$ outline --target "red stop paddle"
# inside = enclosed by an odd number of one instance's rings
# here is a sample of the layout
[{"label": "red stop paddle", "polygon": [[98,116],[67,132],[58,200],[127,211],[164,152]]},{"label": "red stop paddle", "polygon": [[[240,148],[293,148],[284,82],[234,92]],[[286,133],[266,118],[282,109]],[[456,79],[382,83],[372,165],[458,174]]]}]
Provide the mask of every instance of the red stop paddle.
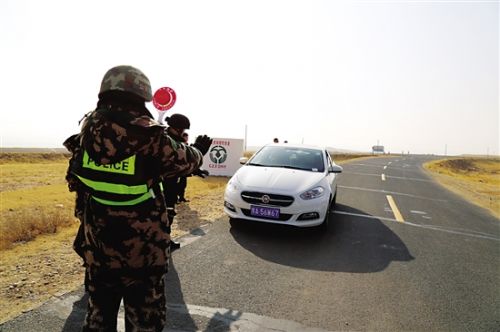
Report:
[{"label": "red stop paddle", "polygon": [[163,116],[167,110],[169,110],[175,103],[176,99],[176,95],[174,90],[168,87],[162,87],[155,92],[153,96],[153,104],[158,111],[159,115],[158,121],[163,124]]}]

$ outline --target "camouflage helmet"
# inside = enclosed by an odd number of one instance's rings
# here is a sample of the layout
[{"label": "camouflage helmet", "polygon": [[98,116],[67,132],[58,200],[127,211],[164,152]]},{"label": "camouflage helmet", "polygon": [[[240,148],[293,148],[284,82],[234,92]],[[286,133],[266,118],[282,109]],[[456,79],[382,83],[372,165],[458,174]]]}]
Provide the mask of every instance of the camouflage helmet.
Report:
[{"label": "camouflage helmet", "polygon": [[190,123],[189,118],[181,114],[177,113],[166,118],[166,121],[169,126],[174,128],[181,129],[190,129]]},{"label": "camouflage helmet", "polygon": [[135,67],[122,65],[114,67],[108,70],[104,76],[101,85],[99,93],[100,94],[107,91],[118,90],[132,93],[142,98],[148,102],[152,100],[152,94],[150,82],[146,75],[141,71]]}]

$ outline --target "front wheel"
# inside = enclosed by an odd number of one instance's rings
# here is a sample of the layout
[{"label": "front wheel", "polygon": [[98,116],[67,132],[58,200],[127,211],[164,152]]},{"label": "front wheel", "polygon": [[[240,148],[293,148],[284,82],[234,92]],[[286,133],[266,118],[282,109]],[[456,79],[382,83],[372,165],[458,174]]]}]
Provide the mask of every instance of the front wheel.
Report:
[{"label": "front wheel", "polygon": [[229,218],[229,222],[231,226],[232,227],[238,227],[239,221],[237,219],[229,217],[231,218]]},{"label": "front wheel", "polygon": [[329,227],[330,221],[330,215],[333,209],[333,207],[335,204],[335,199],[336,195],[332,198],[334,199],[330,198],[327,209],[326,210],[326,214],[324,219],[322,223],[318,226],[320,230],[325,231],[327,231]]},{"label": "front wheel", "polygon": [[336,193],[337,195],[336,191],[333,197],[332,202],[330,204],[329,208],[329,212],[331,213],[335,210],[336,200]]}]

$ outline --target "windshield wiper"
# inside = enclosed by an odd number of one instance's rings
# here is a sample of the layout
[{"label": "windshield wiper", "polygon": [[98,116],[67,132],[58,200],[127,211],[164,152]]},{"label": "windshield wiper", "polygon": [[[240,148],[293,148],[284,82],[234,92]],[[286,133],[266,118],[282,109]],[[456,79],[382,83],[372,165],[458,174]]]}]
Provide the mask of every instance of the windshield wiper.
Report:
[{"label": "windshield wiper", "polygon": [[290,169],[305,170],[311,170],[309,169],[304,169],[304,168],[287,165],[270,165],[254,163],[249,163],[246,165],[254,166],[265,167],[282,168]]},{"label": "windshield wiper", "polygon": [[278,167],[289,169],[305,170],[309,170],[311,169],[307,169],[299,167],[287,165],[282,165],[280,166],[275,166]]}]

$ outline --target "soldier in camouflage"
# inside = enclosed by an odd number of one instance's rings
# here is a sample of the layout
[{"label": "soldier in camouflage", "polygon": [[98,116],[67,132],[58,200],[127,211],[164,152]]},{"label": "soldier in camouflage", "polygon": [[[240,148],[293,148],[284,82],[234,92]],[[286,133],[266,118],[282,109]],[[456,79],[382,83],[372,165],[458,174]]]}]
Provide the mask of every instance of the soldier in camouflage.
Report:
[{"label": "soldier in camouflage", "polygon": [[[179,177],[178,185],[177,202],[180,203],[186,203],[190,201],[186,199],[185,195],[187,184],[187,176],[183,176]],[[183,133],[182,135],[183,141],[186,145],[188,143],[189,137],[188,133]]]},{"label": "soldier in camouflage", "polygon": [[81,228],[74,244],[75,250],[83,258],[86,269],[85,285],[89,295],[88,309],[82,331],[116,331],[117,317],[121,299],[124,303],[126,331],[161,331],[165,325],[166,307],[164,280],[170,253],[169,221],[163,192],[170,190],[160,184],[165,179],[191,173],[199,168],[212,140],[206,136],[199,136],[192,147],[179,143],[167,135],[165,127],[158,124],[144,105],[153,99],[149,80],[140,70],[129,66],[120,66],[109,69],[102,81],[97,108],[86,116],[80,133],[69,137],[63,144],[72,153],[66,177],[70,191],[76,192],[75,215],[81,220]]},{"label": "soldier in camouflage", "polygon": [[[180,143],[185,142],[182,136],[185,132],[185,130],[190,129],[190,121],[186,116],[182,114],[176,113],[166,118],[167,126],[167,134],[171,137],[177,142]],[[174,188],[174,190],[170,190],[165,193],[165,200],[167,208],[167,213],[172,226],[174,219],[177,214],[175,207],[176,204],[180,186],[179,183],[180,177],[176,176],[164,180],[162,184],[166,187],[170,188]],[[180,244],[171,240],[170,247],[171,252],[175,250],[180,248]]]}]

